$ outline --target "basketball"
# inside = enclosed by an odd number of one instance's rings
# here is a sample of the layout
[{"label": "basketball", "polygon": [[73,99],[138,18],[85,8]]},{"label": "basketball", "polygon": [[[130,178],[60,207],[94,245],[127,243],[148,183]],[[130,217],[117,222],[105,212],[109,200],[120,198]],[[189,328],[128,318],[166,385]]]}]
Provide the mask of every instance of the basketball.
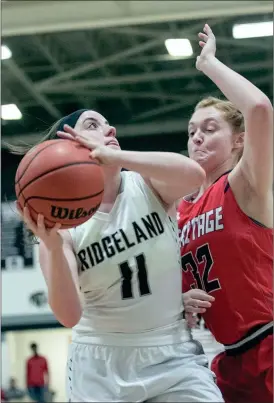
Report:
[{"label": "basketball", "polygon": [[51,228],[57,223],[62,224],[62,229],[66,229],[78,226],[88,220],[96,211],[100,205],[102,200],[104,189],[104,182],[102,170],[98,162],[90,157],[90,150],[76,142],[70,140],[61,139],[46,141],[32,148],[24,157],[21,161],[16,172],[15,183],[15,188],[17,199],[21,208],[27,206],[34,221],[36,222],[39,213],[44,215],[44,220],[46,228]]}]

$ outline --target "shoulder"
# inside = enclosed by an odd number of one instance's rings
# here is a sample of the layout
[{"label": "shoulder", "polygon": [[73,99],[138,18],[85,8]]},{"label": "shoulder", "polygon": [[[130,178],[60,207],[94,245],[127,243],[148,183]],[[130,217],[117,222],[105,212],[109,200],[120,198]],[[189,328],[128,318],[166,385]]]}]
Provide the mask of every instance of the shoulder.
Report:
[{"label": "shoulder", "polygon": [[152,190],[150,184],[149,186],[149,181],[140,174],[136,172],[132,171],[124,171],[120,174],[122,175],[122,179],[124,182],[124,186],[127,187],[139,189],[141,192],[147,196],[148,194],[151,195]]},{"label": "shoulder", "polygon": [[126,171],[121,173],[126,177],[125,182],[126,186],[130,186],[140,192],[148,204],[153,204],[156,208],[161,210],[165,213],[170,214],[175,217],[175,212],[176,208],[175,204],[170,206],[166,205],[158,194],[153,187],[149,178],[144,177],[140,174],[136,172],[132,171]]},{"label": "shoulder", "polygon": [[121,174],[122,180],[129,183],[130,182],[137,184],[141,184],[145,182],[144,181],[143,177],[139,173],[132,171],[122,171]]}]

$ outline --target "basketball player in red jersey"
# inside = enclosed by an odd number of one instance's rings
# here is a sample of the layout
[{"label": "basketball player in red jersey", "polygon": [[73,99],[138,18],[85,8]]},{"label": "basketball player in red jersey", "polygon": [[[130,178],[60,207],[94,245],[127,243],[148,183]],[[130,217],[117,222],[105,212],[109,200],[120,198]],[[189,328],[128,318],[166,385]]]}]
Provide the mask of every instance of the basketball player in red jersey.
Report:
[{"label": "basketball player in red jersey", "polygon": [[189,123],[189,133],[188,148],[190,158],[198,162],[206,172],[206,181],[196,193],[182,199],[178,209],[184,300],[185,311],[189,314],[202,313],[205,323],[218,342],[224,345],[225,351],[213,359],[212,370],[217,374],[217,383],[223,394],[226,403],[273,402],[273,323],[272,300],[273,233],[272,229],[273,223],[272,173],[273,163],[273,108],[267,96],[244,78],[226,66],[215,57],[216,47],[215,35],[207,24],[199,35],[202,51],[196,62],[196,68],[201,71],[217,85],[229,101],[210,98],[203,100],[197,105]]}]

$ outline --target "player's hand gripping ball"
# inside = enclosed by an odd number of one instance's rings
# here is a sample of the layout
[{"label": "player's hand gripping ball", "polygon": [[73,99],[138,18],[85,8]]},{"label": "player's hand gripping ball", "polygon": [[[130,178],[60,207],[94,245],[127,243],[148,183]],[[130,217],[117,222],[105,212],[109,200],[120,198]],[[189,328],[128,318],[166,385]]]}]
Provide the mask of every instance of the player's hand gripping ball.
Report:
[{"label": "player's hand gripping ball", "polygon": [[91,157],[89,149],[75,141],[59,139],[46,141],[32,148],[22,159],[16,172],[15,187],[18,203],[22,211],[24,207],[28,207],[29,213],[32,219],[36,224],[39,214],[43,215],[45,227],[50,228],[54,227],[56,223],[60,223],[62,229],[66,229],[78,226],[92,217],[99,207],[103,198],[104,186],[104,179],[102,169],[98,160]]}]

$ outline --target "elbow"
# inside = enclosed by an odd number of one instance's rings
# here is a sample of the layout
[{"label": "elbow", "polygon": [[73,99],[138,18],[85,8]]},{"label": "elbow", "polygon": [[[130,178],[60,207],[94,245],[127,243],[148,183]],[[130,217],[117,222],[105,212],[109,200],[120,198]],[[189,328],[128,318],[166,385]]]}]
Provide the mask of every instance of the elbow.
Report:
[{"label": "elbow", "polygon": [[206,178],[206,173],[204,169],[198,164],[197,175],[198,179],[200,184],[202,185]]},{"label": "elbow", "polygon": [[72,328],[77,325],[78,321],[79,323],[80,317],[79,319],[73,318],[66,318],[68,319],[60,320],[59,321],[64,327],[68,328]]},{"label": "elbow", "polygon": [[271,103],[271,102],[267,96],[264,96],[259,99],[256,100],[253,105],[251,112],[253,116],[256,115],[261,115],[265,116],[268,115],[273,114],[273,107]]},{"label": "elbow", "polygon": [[201,186],[205,180],[206,178],[206,174],[204,170],[196,161],[192,160],[190,160],[192,164],[192,170],[191,181],[193,185],[193,188],[197,188]]},{"label": "elbow", "polygon": [[61,319],[60,317],[59,321],[64,327],[68,328],[72,328],[77,325],[80,320],[82,314],[76,315],[71,314],[69,317],[64,317]]},{"label": "elbow", "polygon": [[257,99],[249,109],[249,110],[245,117],[247,122],[253,122],[250,126],[254,126],[254,121],[256,123],[256,127],[267,127],[273,124],[273,108],[271,103],[269,99],[266,96],[259,99]]},{"label": "elbow", "polygon": [[82,314],[82,310],[80,307],[76,307],[73,309],[66,309],[64,312],[62,309],[62,312],[57,310],[58,309],[52,309],[56,318],[64,327],[68,328],[72,328],[77,325],[81,318]]},{"label": "elbow", "polygon": [[[206,174],[203,168],[195,161],[188,158],[187,163],[187,170],[185,164],[180,171],[178,169],[178,177],[176,177],[176,184],[181,183],[181,192],[180,197],[184,196],[195,191],[201,187],[204,182],[206,178]],[[174,178],[175,180],[175,175]]]}]

